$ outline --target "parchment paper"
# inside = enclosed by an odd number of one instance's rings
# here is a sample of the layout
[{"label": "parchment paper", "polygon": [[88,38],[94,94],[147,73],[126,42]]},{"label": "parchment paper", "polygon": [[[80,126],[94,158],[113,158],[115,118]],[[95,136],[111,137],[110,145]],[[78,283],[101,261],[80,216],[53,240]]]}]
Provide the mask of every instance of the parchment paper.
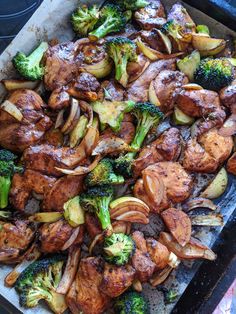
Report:
[{"label": "parchment paper", "polygon": [[[71,40],[74,36],[70,26],[69,19],[71,12],[75,9],[78,4],[77,0],[45,0],[21,31],[3,53],[0,57],[0,80],[4,78],[13,78],[17,76],[12,67],[11,60],[18,50],[28,53],[41,41],[47,40],[57,37],[61,42]],[[184,291],[194,275],[200,264],[200,260],[194,263],[189,262],[182,263],[178,269],[174,271],[164,285],[168,288],[176,288],[180,296]],[[235,33],[223,25],[217,22],[196,9],[184,4],[194,21],[198,24],[205,24],[209,26],[211,34],[222,38],[226,38],[230,35],[236,37]],[[19,309],[26,314],[35,313],[42,314],[51,313],[43,306],[28,310],[19,307],[18,296],[14,289],[9,289],[4,286],[4,279],[6,275],[12,268],[7,266],[0,266],[0,292],[5,298]],[[175,304],[164,305],[163,294],[149,285],[145,285],[145,293],[149,299],[151,304],[151,314],[169,314]],[[224,216],[225,224],[235,208],[236,201],[235,182],[231,177],[227,190],[221,199],[217,201],[222,210],[221,212]],[[212,246],[216,240],[222,228],[199,228],[195,230],[195,237],[199,238],[203,243]],[[157,217],[155,217],[149,229],[151,234],[155,235],[160,225]],[[177,1],[170,0],[162,1],[167,10]],[[81,3],[101,3],[101,1],[79,1]],[[0,100],[4,95],[4,89],[0,85]],[[142,230],[142,225],[137,227]]]}]

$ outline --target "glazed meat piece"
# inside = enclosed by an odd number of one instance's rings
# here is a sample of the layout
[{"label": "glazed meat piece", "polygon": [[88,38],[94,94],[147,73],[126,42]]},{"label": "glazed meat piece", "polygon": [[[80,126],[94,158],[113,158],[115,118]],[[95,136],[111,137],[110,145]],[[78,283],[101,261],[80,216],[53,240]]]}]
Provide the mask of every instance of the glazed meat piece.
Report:
[{"label": "glazed meat piece", "polygon": [[170,128],[149,145],[143,148],[139,154],[138,158],[134,160],[133,166],[133,170],[134,176],[139,176],[142,170],[146,168],[147,166],[151,165],[160,161],[175,161],[179,157],[181,149],[181,138],[180,131],[176,128]]},{"label": "glazed meat piece", "polygon": [[146,30],[150,30],[154,28],[160,28],[166,21],[166,17],[163,5],[162,5],[161,1],[157,0],[149,0],[149,5],[136,11],[134,15],[136,21],[140,26],[142,28]]},{"label": "glazed meat piece", "polygon": [[236,113],[236,80],[234,80],[230,85],[224,88],[220,91],[220,99],[223,105],[231,110],[232,113]]},{"label": "glazed meat piece", "polygon": [[147,245],[146,241],[142,232],[138,231],[134,231],[132,234],[132,238],[134,241],[137,249],[141,250],[142,252],[147,253]]},{"label": "glazed meat piece", "polygon": [[78,40],[76,43],[72,42],[62,43],[49,48],[44,56],[45,60],[45,70],[44,81],[46,89],[53,91],[54,90],[67,84],[74,78],[77,76],[78,70],[80,65],[80,61],[76,59],[78,52],[77,53],[78,47]]},{"label": "glazed meat piece", "polygon": [[228,161],[227,164],[227,171],[233,174],[234,175],[236,175],[236,153],[234,153]]},{"label": "glazed meat piece", "polygon": [[1,221],[0,224],[0,262],[10,262],[20,255],[24,251],[26,250],[34,238],[35,232],[30,226],[28,222],[21,220],[16,220],[10,223]]},{"label": "glazed meat piece", "polygon": [[81,312],[81,311],[85,314],[102,314],[106,310],[110,303],[110,298],[98,289],[101,284],[103,276],[104,262],[100,257],[89,257],[81,260],[77,274],[75,280],[66,297],[66,301],[72,314],[77,314]]},{"label": "glazed meat piece", "polygon": [[148,253],[143,253],[141,250],[137,249],[136,249],[135,253],[132,258],[132,265],[135,270],[136,274],[136,278],[142,282],[146,282],[150,279],[153,274],[155,270],[156,266],[151,259]]},{"label": "glazed meat piece", "polygon": [[102,232],[101,226],[97,217],[94,215],[87,213],[86,212],[85,219],[85,226],[87,231],[89,235],[92,239],[99,234],[103,233]]},{"label": "glazed meat piece", "polygon": [[177,105],[183,112],[189,116],[196,118],[203,118],[202,120],[198,125],[195,136],[199,136],[214,127],[221,127],[225,119],[226,115],[224,111],[220,105],[220,100],[218,95],[216,92],[207,90],[192,90],[188,91],[184,89],[179,95],[177,99]]},{"label": "glazed meat piece", "polygon": [[0,145],[5,148],[15,152],[21,152],[28,147],[35,144],[43,137],[45,132],[51,127],[52,123],[49,117],[44,114],[42,108],[44,105],[43,101],[38,94],[31,90],[24,89],[20,89],[13,92],[8,99],[8,101],[16,105],[16,106],[20,111],[23,117],[21,121],[16,120],[13,116],[6,112],[2,109],[0,109]]},{"label": "glazed meat piece", "polygon": [[208,132],[204,134],[199,138],[199,142],[195,139],[188,141],[184,154],[183,164],[184,168],[192,172],[212,173],[216,171],[219,166],[229,157],[233,148],[233,142],[232,137],[224,137],[218,134],[218,129],[213,129]]},{"label": "glazed meat piece", "polygon": [[160,102],[160,107],[161,111],[166,112],[167,112],[171,111],[174,107],[175,101],[177,97],[181,90],[181,86],[182,86],[188,83],[189,81],[186,75],[185,76],[182,72],[176,71],[165,70],[160,73],[153,82],[153,86],[157,97]]},{"label": "glazed meat piece", "polygon": [[105,94],[105,90],[109,95],[111,100],[114,101],[120,101],[124,100],[124,94],[125,92],[122,86],[117,83],[113,80],[109,81],[106,81],[102,82],[101,86],[102,90],[102,98],[104,98]]},{"label": "glazed meat piece", "polygon": [[182,26],[185,30],[190,32],[192,31],[194,32],[196,28],[196,26],[194,22],[190,16],[189,15],[187,11],[182,4],[178,3],[177,3],[173,5],[167,16],[167,19],[168,21],[173,20],[178,24]]},{"label": "glazed meat piece", "polygon": [[143,54],[139,54],[136,61],[132,61],[128,63],[127,67],[127,71],[129,78],[129,83],[131,83],[139,78],[146,69],[150,64],[150,60],[145,56]]},{"label": "glazed meat piece", "polygon": [[40,250],[45,253],[51,253],[60,251],[63,247],[63,246],[69,239],[72,234],[73,230],[73,228],[64,220],[60,220],[58,221],[53,223],[49,223],[45,224],[40,228],[39,232]]},{"label": "glazed meat piece", "polygon": [[70,104],[70,97],[68,93],[67,94],[67,89],[64,87],[59,87],[52,92],[48,101],[48,105],[52,110],[56,110],[58,111],[69,106]]},{"label": "glazed meat piece", "polygon": [[119,132],[115,133],[116,132],[113,132],[111,128],[107,128],[102,134],[100,138],[100,140],[107,138],[111,138],[112,136],[116,136],[122,139],[128,144],[130,144],[132,141],[134,137],[135,133],[135,127],[133,123],[129,121],[123,121],[121,124],[121,128]]},{"label": "glazed meat piece", "polygon": [[147,238],[147,240],[146,240],[148,252],[152,260],[156,265],[156,268],[159,269],[163,269],[168,265],[170,253],[166,246],[165,246],[159,242],[152,238]]},{"label": "glazed meat piece", "polygon": [[170,59],[168,60],[161,60],[151,63],[138,79],[131,84],[127,91],[127,96],[129,100],[132,100],[138,102],[144,102],[148,100],[148,92],[149,86],[152,80],[155,79],[160,72],[166,70],[175,70],[176,68],[175,59]]},{"label": "glazed meat piece", "polygon": [[69,95],[70,95],[76,98],[88,101],[96,101],[98,98],[98,93],[100,86],[100,84],[96,78],[92,74],[84,72],[82,72],[70,85],[68,91]]},{"label": "glazed meat piece", "polygon": [[13,176],[11,188],[9,196],[10,198],[10,202],[13,207],[18,210],[23,211],[28,201],[31,196],[32,192],[43,195],[46,191],[52,187],[56,180],[55,178],[44,175],[39,172],[27,169],[22,175],[17,173]]},{"label": "glazed meat piece", "polygon": [[43,210],[48,211],[62,211],[64,203],[68,201],[69,199],[74,197],[79,194],[83,191],[83,182],[84,176],[63,176],[63,177],[59,179],[45,191],[44,198],[42,206]]},{"label": "glazed meat piece", "polygon": [[113,298],[117,297],[127,290],[132,284],[134,280],[135,275],[135,271],[133,267],[129,265],[119,267],[112,265],[106,263],[101,284],[99,288],[100,290],[101,291],[110,297]]}]

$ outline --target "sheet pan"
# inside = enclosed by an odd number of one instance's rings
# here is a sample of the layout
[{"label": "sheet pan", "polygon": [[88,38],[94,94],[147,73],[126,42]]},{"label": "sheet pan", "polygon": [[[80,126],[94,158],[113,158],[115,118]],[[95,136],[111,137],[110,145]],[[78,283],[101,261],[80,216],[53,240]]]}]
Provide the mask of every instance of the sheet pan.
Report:
[{"label": "sheet pan", "polygon": [[[16,75],[12,67],[11,60],[17,51],[29,52],[42,40],[49,40],[56,37],[62,42],[72,39],[74,35],[69,24],[69,16],[78,4],[77,0],[44,0],[44,1],[25,26],[3,53],[0,57],[0,80],[4,78],[15,77]],[[165,283],[166,288],[174,288],[178,290],[179,296],[183,293],[197,270],[201,262],[184,262],[178,269],[172,273],[170,277]],[[225,26],[221,24],[199,11],[186,4],[184,4],[196,23],[205,24],[209,26],[212,35],[224,38],[231,36],[236,37],[236,34]],[[5,266],[0,266],[0,294],[21,311],[26,314],[34,314],[38,313],[42,314],[51,313],[43,306],[29,310],[20,308],[18,301],[18,296],[14,289],[9,289],[4,286],[4,279],[6,275],[11,269],[11,267]],[[165,306],[163,293],[155,288],[145,285],[145,293],[150,300],[151,308],[151,313],[168,314],[174,308],[174,303]],[[231,176],[227,190],[221,199],[217,200],[226,223],[235,208],[236,200],[236,195],[235,190],[236,182]],[[216,240],[222,228],[198,228],[195,233],[195,237],[199,238],[205,244],[212,246]],[[157,234],[160,224],[157,218],[154,218],[152,223],[148,231],[153,235]],[[172,0],[162,0],[168,11],[172,4],[176,2]],[[4,89],[0,85],[0,99],[4,97]],[[101,3],[101,1],[79,1],[81,3]]]}]

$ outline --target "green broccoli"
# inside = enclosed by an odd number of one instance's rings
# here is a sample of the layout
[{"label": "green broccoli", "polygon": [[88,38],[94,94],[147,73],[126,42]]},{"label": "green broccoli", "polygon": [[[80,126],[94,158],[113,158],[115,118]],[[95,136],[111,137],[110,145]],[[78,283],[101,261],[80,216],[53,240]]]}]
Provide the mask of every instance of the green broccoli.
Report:
[{"label": "green broccoli", "polygon": [[[151,128],[156,125],[157,125],[159,121],[163,118],[163,114],[158,107],[150,103],[146,102],[147,103],[136,103],[134,109],[132,113],[136,116],[137,120],[136,134],[130,146],[137,151],[139,149],[140,149],[146,136]],[[121,156],[114,161],[114,166],[116,171],[122,175],[126,177],[131,175],[132,169],[132,163],[135,156],[138,152],[130,152],[125,155]]]},{"label": "green broccoli", "polygon": [[105,253],[104,256],[105,260],[109,263],[114,264],[118,266],[120,266],[128,263],[129,260],[132,256],[135,250],[135,244],[131,237],[131,236],[121,233],[114,233],[110,236],[105,238],[103,248]]},{"label": "green broccoli", "polygon": [[194,74],[194,78],[195,82],[196,83],[202,86],[203,88],[215,91],[219,91],[222,88],[229,85],[233,80],[234,78],[234,72],[233,67],[229,60],[225,58],[218,58],[214,59],[210,58],[206,58],[201,61],[199,66]]},{"label": "green broccoli", "polygon": [[86,176],[85,181],[85,186],[90,187],[98,185],[106,185],[110,184],[113,185],[120,184],[124,183],[124,179],[121,175],[116,175],[113,169],[112,161],[110,159],[106,158],[105,158],[96,166],[94,170],[93,170]]},{"label": "green broccoli", "polygon": [[37,306],[40,300],[45,300],[53,311],[57,313],[59,312],[62,313],[67,307],[65,303],[64,296],[55,292],[55,290],[59,284],[62,277],[63,266],[65,262],[65,258],[59,255],[55,255],[55,256],[36,261],[29,265],[20,275],[16,282],[15,287],[20,296],[20,305],[24,307],[31,308]]},{"label": "green broccoli", "polygon": [[136,47],[135,43],[130,40],[130,39],[122,37],[118,37],[110,39],[106,43],[106,50],[108,54],[113,60],[115,64],[115,76],[116,80],[120,82],[120,84],[124,86],[125,87],[127,86],[128,80],[127,65],[129,61],[135,61],[137,58],[136,51]]},{"label": "green broccoli", "polygon": [[125,101],[114,101],[104,100],[103,102],[97,101],[92,103],[93,111],[97,113],[99,116],[101,127],[105,126],[108,124],[114,132],[119,132],[120,128],[121,128],[121,124],[124,118],[124,114],[129,112],[133,109],[135,104],[136,103],[131,100]]},{"label": "green broccoli", "polygon": [[92,7],[87,7],[87,5],[83,5],[82,7],[77,8],[77,10],[72,14],[71,19],[71,24],[72,22],[73,29],[76,33],[80,35],[85,36],[91,31],[92,31],[99,18],[99,10],[97,6],[96,5],[90,6]]},{"label": "green broccoli", "polygon": [[20,172],[20,174],[23,170],[23,168],[15,165],[14,162],[17,157],[17,156],[7,150],[4,149],[0,150],[0,208],[2,209],[8,206],[8,197],[11,185],[11,180],[14,173]]},{"label": "green broccoli", "polygon": [[210,35],[210,32],[208,26],[204,25],[197,25],[196,29],[197,33],[203,34]]},{"label": "green broccoli", "polygon": [[183,51],[184,47],[184,44],[187,42],[191,42],[191,34],[185,33],[184,28],[173,20],[169,20],[163,25],[161,31],[165,34],[169,36],[174,40],[178,47],[179,52],[180,51]]},{"label": "green broccoli", "polygon": [[127,19],[127,18],[123,13],[118,6],[111,4],[107,4],[101,9],[100,14],[99,20],[93,31],[89,33],[89,36],[90,40],[95,41],[106,36],[109,33],[114,32],[118,32],[124,29]]},{"label": "green broccoli", "polygon": [[44,74],[44,68],[40,63],[45,52],[48,48],[48,44],[45,42],[43,42],[28,56],[21,52],[18,52],[13,59],[13,64],[15,68],[19,73],[20,75],[29,80],[41,80]]},{"label": "green broccoli", "polygon": [[115,309],[115,313],[120,314],[150,314],[149,305],[147,301],[142,294],[139,293],[134,291],[128,291],[121,295],[115,302],[114,309]]},{"label": "green broccoli", "polygon": [[109,209],[109,205],[111,201],[113,196],[113,191],[114,193],[112,186],[104,185],[102,186],[97,186],[89,188],[86,192],[81,194],[80,197],[80,203],[82,207],[85,211],[95,212],[101,224],[103,230],[105,230],[109,232],[112,231],[112,227],[110,217]]},{"label": "green broccoli", "polygon": [[142,8],[146,7],[149,3],[148,1],[144,0],[114,0],[109,2],[115,3],[120,6],[122,10],[130,10],[134,11],[139,9]]}]

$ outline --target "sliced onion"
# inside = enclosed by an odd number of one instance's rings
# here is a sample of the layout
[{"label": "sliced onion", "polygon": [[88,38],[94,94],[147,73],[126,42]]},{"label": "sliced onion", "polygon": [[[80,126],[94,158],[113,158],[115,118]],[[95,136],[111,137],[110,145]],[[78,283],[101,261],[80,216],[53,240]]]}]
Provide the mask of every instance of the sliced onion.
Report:
[{"label": "sliced onion", "polygon": [[83,101],[80,101],[80,107],[83,111],[87,113],[89,117],[89,121],[88,122],[87,127],[88,129],[91,125],[92,127],[93,117],[93,111],[92,106],[90,106],[87,102]]},{"label": "sliced onion", "polygon": [[18,109],[16,105],[11,102],[7,100],[5,100],[1,105],[1,107],[0,108],[12,116],[18,121],[21,122],[23,119],[23,115],[19,109]]},{"label": "sliced onion", "polygon": [[111,136],[110,138],[106,138],[101,140],[91,154],[94,155],[104,154],[103,155],[114,153],[123,152],[130,152],[134,151],[134,149],[130,147],[127,143],[120,138],[115,136]]},{"label": "sliced onion", "polygon": [[71,286],[76,274],[79,262],[80,254],[80,248],[79,248],[75,247],[77,248],[72,249],[69,253],[65,269],[63,275],[59,284],[56,290],[57,294],[58,293],[66,295],[68,291]]},{"label": "sliced onion", "polygon": [[65,174],[70,175],[74,175],[74,176],[87,174],[88,173],[92,171],[97,165],[99,162],[103,157],[101,155],[97,155],[94,160],[88,167],[80,166],[77,167],[73,170],[66,169],[55,167],[57,170]]},{"label": "sliced onion", "polygon": [[79,108],[79,103],[77,99],[72,98],[70,112],[69,116],[67,120],[61,130],[62,132],[63,133],[68,134],[72,126],[72,124],[74,120],[79,118],[80,113]]},{"label": "sliced onion", "polygon": [[232,114],[224,123],[223,125],[218,132],[220,136],[226,137],[231,136],[236,134],[236,114]]},{"label": "sliced onion", "polygon": [[80,226],[78,226],[78,227],[74,229],[69,239],[66,241],[61,250],[63,251],[68,249],[75,241],[76,240],[80,230]]},{"label": "sliced onion", "polygon": [[203,88],[203,87],[197,84],[193,83],[188,83],[190,84],[186,84],[181,87],[184,88],[186,90],[202,90]]},{"label": "sliced onion", "polygon": [[201,208],[207,208],[214,211],[218,208],[211,200],[204,198],[195,198],[186,202],[183,206],[183,210],[187,212],[189,212],[194,209]]},{"label": "sliced onion", "polygon": [[137,279],[136,278],[133,282],[132,286],[134,290],[138,292],[142,292],[142,283]]},{"label": "sliced onion", "polygon": [[163,269],[163,270],[158,273],[155,273],[151,279],[150,280],[151,285],[155,287],[158,285],[159,285],[165,281],[170,274],[173,269],[172,267],[168,266],[167,267]]},{"label": "sliced onion", "polygon": [[223,220],[223,216],[219,214],[214,214],[210,215],[203,215],[191,216],[192,225],[205,226],[223,226],[224,222]]},{"label": "sliced onion", "polygon": [[63,116],[64,116],[65,109],[61,109],[63,110],[60,110],[57,116],[56,122],[55,123],[55,127],[54,127],[55,129],[59,128],[64,124],[64,120]]},{"label": "sliced onion", "polygon": [[170,40],[168,36],[164,34],[161,30],[157,30],[157,32],[162,40],[163,43],[165,47],[168,54],[171,54],[172,50],[172,45]]},{"label": "sliced onion", "polygon": [[31,89],[31,90],[36,88],[39,83],[39,81],[35,81],[19,80],[7,79],[3,79],[1,82],[8,91],[10,91],[20,89]]},{"label": "sliced onion", "polygon": [[96,235],[89,247],[89,254],[92,255],[93,250],[97,243],[98,243],[102,242],[104,238],[104,234],[102,233],[97,235]]},{"label": "sliced onion", "polygon": [[52,223],[57,221],[61,219],[63,215],[61,212],[45,212],[41,213],[36,213],[28,218],[29,221],[45,223]]}]

